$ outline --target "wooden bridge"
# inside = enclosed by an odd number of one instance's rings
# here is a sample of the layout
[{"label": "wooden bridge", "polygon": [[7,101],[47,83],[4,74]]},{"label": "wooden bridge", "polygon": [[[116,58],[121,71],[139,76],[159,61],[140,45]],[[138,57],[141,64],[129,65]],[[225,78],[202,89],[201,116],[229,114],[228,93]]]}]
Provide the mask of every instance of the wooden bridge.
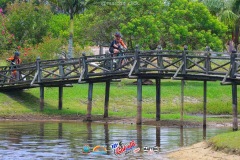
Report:
[{"label": "wooden bridge", "polygon": [[[232,85],[232,100],[233,122],[233,130],[238,130],[237,93],[237,85],[240,84],[240,58],[238,54],[233,54],[229,55],[222,53],[210,52],[209,49],[205,51],[190,51],[185,48],[183,51],[176,50],[176,51],[163,50],[159,47],[157,50],[141,51],[136,47],[135,51],[125,53],[121,56],[113,57],[109,54],[93,56],[83,56],[79,58],[68,59],[44,60],[37,59],[34,63],[23,64],[14,66],[4,66],[0,67],[0,91],[7,91],[31,88],[36,87],[40,87],[40,110],[43,111],[44,107],[44,87],[59,87],[59,109],[62,110],[62,101],[63,87],[76,83],[89,83],[87,112],[87,120],[91,121],[92,99],[93,84],[99,82],[105,82],[106,84],[104,110],[104,117],[108,117],[108,108],[109,98],[110,82],[116,79],[129,78],[137,79],[137,111],[136,124],[142,124],[142,79],[156,79],[156,121],[160,120],[160,113],[161,105],[160,101],[161,97],[161,79],[182,80],[181,95],[181,102],[182,106],[181,117],[181,121],[183,116],[184,88],[184,81],[186,80],[203,81],[204,93],[204,106],[203,126],[206,126],[206,105],[207,81],[219,81],[224,85]],[[12,78],[11,74],[15,69],[17,72],[17,78]]]}]

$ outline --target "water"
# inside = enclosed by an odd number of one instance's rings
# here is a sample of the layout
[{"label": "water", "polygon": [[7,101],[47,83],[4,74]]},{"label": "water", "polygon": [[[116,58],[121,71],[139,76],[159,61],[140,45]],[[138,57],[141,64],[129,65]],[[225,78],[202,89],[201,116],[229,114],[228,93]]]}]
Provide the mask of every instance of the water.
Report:
[{"label": "water", "polygon": [[[185,129],[166,127],[144,126],[128,125],[119,124],[70,122],[58,123],[60,122],[0,122],[0,159],[7,160],[53,160],[59,160],[98,159],[165,159],[163,155],[167,152],[178,149],[179,147],[186,146],[199,142],[206,138],[207,139],[217,134],[231,131],[231,128],[208,128],[205,131],[201,128],[183,128]],[[132,140],[137,146],[129,149],[129,153],[124,152],[121,154],[114,154],[114,153],[111,147],[114,143],[118,144],[121,140],[123,144],[129,144]],[[106,155],[95,154],[98,152],[92,152],[92,149],[98,145],[107,148]],[[144,147],[149,147],[153,149],[156,145],[159,149],[159,151],[143,151]],[[83,150],[84,146],[90,149],[91,153],[86,153],[86,150]],[[136,153],[132,152],[139,147],[140,151]]]}]

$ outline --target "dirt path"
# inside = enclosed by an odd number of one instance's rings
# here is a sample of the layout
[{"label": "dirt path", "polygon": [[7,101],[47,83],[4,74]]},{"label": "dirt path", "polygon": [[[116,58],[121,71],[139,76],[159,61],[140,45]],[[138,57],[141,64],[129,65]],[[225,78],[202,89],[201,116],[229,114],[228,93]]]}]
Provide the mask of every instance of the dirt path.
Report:
[{"label": "dirt path", "polygon": [[169,153],[165,156],[171,160],[240,160],[240,156],[236,155],[227,154],[220,151],[215,151],[210,148],[212,147],[209,147],[205,141],[203,142],[201,142],[188,147],[181,148],[180,150]]}]

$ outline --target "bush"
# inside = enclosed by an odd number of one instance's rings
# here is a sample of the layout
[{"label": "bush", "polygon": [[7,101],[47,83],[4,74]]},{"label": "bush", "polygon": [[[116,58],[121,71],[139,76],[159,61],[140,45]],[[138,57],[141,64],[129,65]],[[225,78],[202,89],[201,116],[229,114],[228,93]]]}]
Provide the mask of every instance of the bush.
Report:
[{"label": "bush", "polygon": [[61,53],[62,44],[61,40],[54,38],[48,37],[44,37],[43,40],[43,42],[33,47],[34,46],[29,46],[22,49],[19,51],[22,53],[21,56],[23,63],[33,62],[36,61],[37,57],[40,57],[41,60],[46,60],[55,59],[59,58],[59,53]]}]

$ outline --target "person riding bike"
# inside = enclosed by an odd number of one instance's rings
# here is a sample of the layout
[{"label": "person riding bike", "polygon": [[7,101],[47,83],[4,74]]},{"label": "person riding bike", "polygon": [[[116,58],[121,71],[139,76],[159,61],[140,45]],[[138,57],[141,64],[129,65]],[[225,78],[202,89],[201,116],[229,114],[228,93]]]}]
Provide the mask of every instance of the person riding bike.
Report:
[{"label": "person riding bike", "polygon": [[[16,65],[18,65],[22,63],[22,60],[18,57],[20,56],[20,52],[16,51],[14,52],[14,56],[12,56],[6,59],[7,61],[11,62],[11,68],[10,66],[11,69],[16,68]],[[13,79],[17,79],[17,74],[18,74],[16,70],[12,70],[11,74],[11,78]]]},{"label": "person riding bike", "polygon": [[113,56],[118,56],[122,51],[123,50],[125,49],[126,51],[127,47],[123,41],[121,37],[121,34],[117,32],[116,34],[115,32],[115,38],[112,42],[110,46],[109,51],[112,55],[113,53]]}]

